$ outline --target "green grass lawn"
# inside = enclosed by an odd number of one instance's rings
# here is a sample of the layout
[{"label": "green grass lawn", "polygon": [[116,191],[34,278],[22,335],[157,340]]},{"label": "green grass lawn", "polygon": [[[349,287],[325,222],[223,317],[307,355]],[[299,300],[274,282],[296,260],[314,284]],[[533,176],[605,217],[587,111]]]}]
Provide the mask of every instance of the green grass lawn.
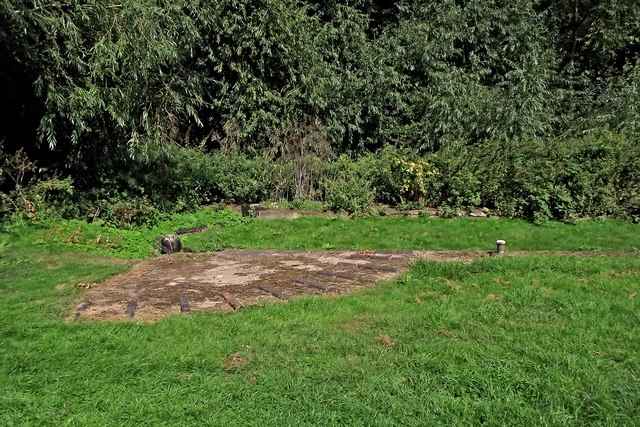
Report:
[{"label": "green grass lawn", "polygon": [[[498,424],[521,425],[637,425],[640,413],[640,297],[629,297],[640,292],[640,258],[533,256],[490,258],[468,265],[421,262],[401,278],[340,298],[310,297],[286,303],[265,305],[230,314],[194,313],[189,316],[170,316],[155,324],[103,323],[64,320],[82,292],[75,283],[98,281],[127,268],[126,263],[94,252],[79,252],[70,244],[32,244],[39,232],[12,233],[0,241],[0,425],[202,425],[365,425]],[[587,221],[572,225],[551,223],[540,228],[520,221],[368,220],[351,221],[307,219],[293,222],[254,222],[215,229],[189,238],[206,246],[208,235],[232,246],[299,248],[306,241],[311,249],[324,246],[323,236],[335,236],[335,247],[412,247],[416,241],[433,242],[433,249],[492,249],[494,239],[504,237],[512,249],[633,249],[638,243],[638,226],[624,223]],[[552,248],[537,246],[537,237],[561,236]],[[408,239],[420,231],[437,234],[429,240]],[[363,230],[382,235],[370,238]]]},{"label": "green grass lawn", "polygon": [[223,247],[267,249],[386,249],[461,250],[495,250],[496,239],[505,239],[509,250],[625,251],[640,252],[640,225],[616,220],[586,220],[573,223],[549,222],[539,225],[523,220],[496,218],[479,219],[469,218],[444,219],[434,218],[373,217],[354,220],[335,218],[304,217],[294,220],[261,220],[234,224],[228,227],[213,227],[200,234],[184,236],[185,245],[198,250],[213,250]]}]

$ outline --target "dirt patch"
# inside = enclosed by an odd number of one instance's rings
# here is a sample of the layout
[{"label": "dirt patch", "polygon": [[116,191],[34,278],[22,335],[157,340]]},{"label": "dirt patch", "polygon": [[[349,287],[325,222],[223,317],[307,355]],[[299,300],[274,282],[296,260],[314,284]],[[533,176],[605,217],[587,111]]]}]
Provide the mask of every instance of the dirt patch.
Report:
[{"label": "dirt patch", "polygon": [[380,334],[378,337],[378,341],[379,339],[380,341],[388,346],[392,347],[395,346],[396,342],[388,335],[384,334]]},{"label": "dirt patch", "polygon": [[231,355],[230,355],[228,359],[227,360],[223,362],[222,366],[226,369],[242,368],[243,367],[248,363],[248,360],[243,357],[240,353],[235,353]]},{"label": "dirt patch", "polygon": [[[180,314],[180,297],[187,298],[191,312],[200,310],[217,311],[233,311],[232,307],[222,294],[231,295],[240,306],[256,305],[268,301],[280,301],[277,297],[264,291],[259,287],[274,289],[294,299],[304,295],[338,295],[355,291],[381,280],[390,280],[405,272],[412,263],[420,259],[447,261],[469,262],[488,256],[487,252],[475,251],[290,251],[266,250],[226,250],[217,253],[205,254],[182,254],[168,255],[135,263],[129,271],[100,284],[92,284],[82,296],[82,301],[90,301],[91,305],[77,316],[84,319],[113,320],[155,321],[170,313]],[[134,315],[131,319],[125,314],[128,301],[137,302]]]}]

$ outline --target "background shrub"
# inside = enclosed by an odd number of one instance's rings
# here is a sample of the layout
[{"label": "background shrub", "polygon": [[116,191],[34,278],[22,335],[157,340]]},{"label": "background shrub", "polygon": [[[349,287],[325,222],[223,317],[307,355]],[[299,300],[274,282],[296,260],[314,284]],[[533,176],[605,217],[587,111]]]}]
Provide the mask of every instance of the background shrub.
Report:
[{"label": "background shrub", "polygon": [[[596,135],[575,139],[509,141],[494,140],[481,144],[447,143],[436,153],[425,157],[414,151],[387,146],[377,152],[355,157],[344,155],[323,164],[318,158],[304,160],[315,165],[302,193],[296,192],[296,158],[253,156],[235,152],[227,153],[175,146],[159,148],[128,160],[119,171],[103,172],[101,184],[82,189],[70,176],[61,179],[57,172],[40,168],[22,153],[6,156],[2,164],[5,189],[2,193],[0,211],[5,219],[28,221],[56,216],[102,222],[115,227],[128,228],[156,224],[166,214],[192,210],[202,205],[233,202],[256,202],[288,199],[292,207],[302,207],[309,203],[351,213],[367,211],[373,202],[388,203],[408,210],[430,205],[447,212],[483,207],[495,210],[504,216],[529,218],[537,221],[606,215],[633,218],[640,216],[640,148],[633,138],[620,134],[602,132]],[[305,195],[295,199],[296,193]]]}]

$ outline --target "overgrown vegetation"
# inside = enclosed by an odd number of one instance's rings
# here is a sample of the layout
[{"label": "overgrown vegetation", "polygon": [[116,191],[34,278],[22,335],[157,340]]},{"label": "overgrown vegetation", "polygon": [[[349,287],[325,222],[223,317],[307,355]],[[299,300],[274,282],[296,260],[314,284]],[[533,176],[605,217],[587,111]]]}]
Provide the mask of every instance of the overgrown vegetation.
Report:
[{"label": "overgrown vegetation", "polygon": [[[4,233],[0,245],[13,244],[17,241],[30,241],[32,245],[50,248],[74,248],[75,250],[91,252],[129,259],[146,258],[159,253],[161,236],[171,234],[179,230],[203,226],[213,229],[218,229],[249,222],[250,218],[244,218],[229,210],[215,210],[206,208],[195,212],[186,214],[161,215],[157,223],[124,229],[113,228],[101,220],[96,220],[91,223],[79,220],[63,220],[53,219],[43,220],[36,223],[25,223],[15,222],[1,229]],[[219,250],[224,248],[211,242],[207,250]],[[188,237],[185,246],[188,250]]]},{"label": "overgrown vegetation", "polygon": [[[8,0],[0,4],[0,121],[0,135],[4,163],[0,189],[3,195],[2,214],[43,216],[48,208],[67,218],[99,219],[117,226],[157,221],[161,213],[181,211],[220,201],[308,200],[326,202],[336,210],[366,211],[372,200],[410,206],[433,205],[448,210],[476,206],[497,209],[503,215],[540,219],[609,214],[637,219],[640,124],[640,8],[634,1],[550,0],[460,2],[456,0],[413,1],[227,0],[212,2],[138,0],[101,2]],[[16,156],[33,165],[22,176],[16,169]]]}]

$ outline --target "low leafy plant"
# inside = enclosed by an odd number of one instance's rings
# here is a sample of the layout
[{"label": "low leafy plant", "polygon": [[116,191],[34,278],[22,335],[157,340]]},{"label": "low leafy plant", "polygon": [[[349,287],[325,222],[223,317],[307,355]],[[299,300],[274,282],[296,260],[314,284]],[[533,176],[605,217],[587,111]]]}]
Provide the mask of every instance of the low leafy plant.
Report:
[{"label": "low leafy plant", "polygon": [[356,177],[352,177],[327,183],[327,204],[329,208],[335,212],[347,211],[350,214],[367,211],[371,206],[374,200],[374,194],[369,185],[369,182],[362,178]]},{"label": "low leafy plant", "polygon": [[289,209],[317,211],[320,212],[326,210],[326,205],[324,202],[305,199],[296,199],[289,203]]}]

